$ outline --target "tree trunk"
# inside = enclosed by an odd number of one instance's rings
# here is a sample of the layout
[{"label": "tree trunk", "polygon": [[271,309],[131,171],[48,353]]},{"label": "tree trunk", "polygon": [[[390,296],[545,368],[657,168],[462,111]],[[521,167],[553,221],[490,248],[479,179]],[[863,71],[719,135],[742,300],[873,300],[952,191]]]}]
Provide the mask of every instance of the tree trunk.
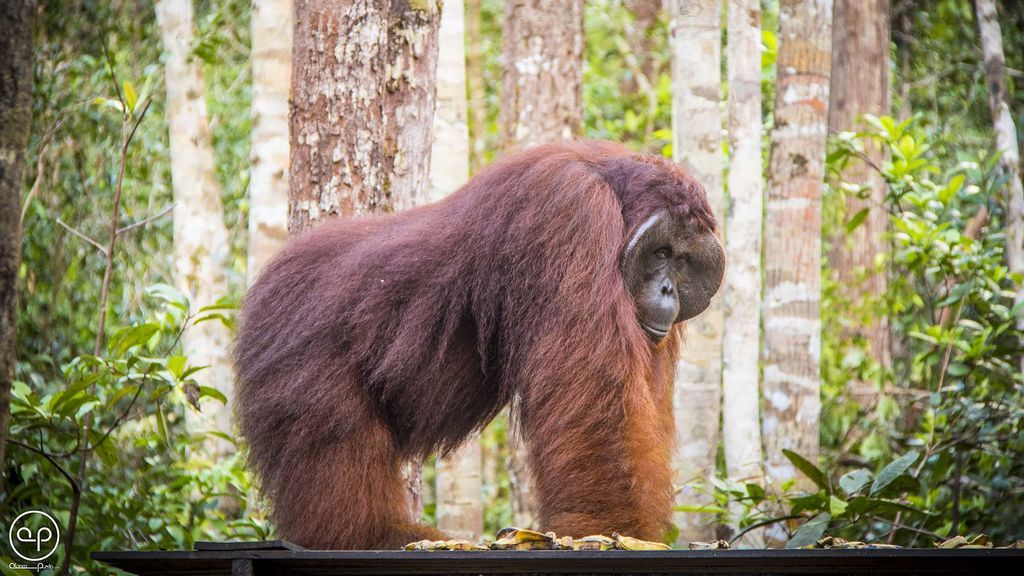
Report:
[{"label": "tree trunk", "polygon": [[293,0],[253,0],[251,17],[252,39],[251,59],[253,72],[252,103],[252,160],[248,230],[247,277],[250,284],[254,281],[260,269],[283,245],[287,237],[289,145],[288,128],[288,99],[290,86],[293,21]]},{"label": "tree trunk", "polygon": [[[762,463],[759,400],[760,318],[763,187],[761,92],[761,15],[760,0],[736,0],[728,5],[727,28],[728,41],[727,54],[730,169],[728,175],[729,204],[725,224],[726,248],[729,266],[724,292],[722,433],[727,475],[731,481],[760,481]],[[757,541],[752,537],[746,544],[755,545]]]},{"label": "tree trunk", "polygon": [[896,48],[899,71],[899,84],[900,104],[899,119],[909,118],[913,114],[911,102],[912,69],[911,69],[913,25],[911,19],[911,14],[914,9],[914,0],[899,0],[890,12],[890,27],[892,23],[892,19],[896,19],[898,24],[898,34],[891,36]]},{"label": "tree trunk", "polygon": [[17,283],[21,249],[20,203],[23,173],[29,139],[32,114],[32,89],[33,77],[32,60],[36,13],[35,0],[5,1],[0,9],[0,29],[5,31],[0,37],[0,492],[3,492],[3,475],[6,470],[5,449],[9,427],[10,392],[15,374],[16,346]]},{"label": "tree trunk", "polygon": [[462,0],[446,0],[442,13],[439,33],[436,81],[436,106],[433,119],[433,144],[430,169],[430,187],[426,199],[429,203],[440,200],[464,184],[469,179],[469,141],[467,121],[465,27],[465,18]]},{"label": "tree trunk", "polygon": [[481,25],[482,14],[481,7],[481,0],[466,0],[466,21],[467,41],[466,70],[469,105],[469,127],[472,144],[471,172],[475,173],[484,167],[486,163],[485,151],[486,147],[487,117],[486,95],[484,82]]},{"label": "tree trunk", "polygon": [[[193,315],[202,307],[211,305],[228,293],[225,269],[229,254],[228,234],[224,223],[220,188],[216,179],[215,162],[205,98],[205,89],[198,60],[189,56],[193,33],[192,0],[162,0],[156,4],[156,14],[168,60],[165,68],[167,97],[166,115],[169,128],[172,185],[175,204],[173,215],[174,276],[177,289],[189,298]],[[231,399],[233,382],[229,360],[230,331],[219,321],[208,321],[188,327],[182,338],[183,348],[192,366],[209,366],[194,375],[197,384],[217,389]],[[187,425],[191,431],[214,431],[232,435],[231,414],[229,407],[215,402],[205,402],[202,411],[186,410]],[[229,442],[211,436],[206,444],[207,456],[213,460],[234,450]]]},{"label": "tree trunk", "polygon": [[[884,115],[889,113],[890,0],[835,0],[833,19],[832,70],[828,119],[829,132],[856,131],[858,117],[863,114]],[[858,186],[867,186],[870,190],[867,198],[862,199],[852,194],[847,197],[845,212],[847,221],[863,210],[867,210],[867,218],[849,234],[842,227],[831,240],[830,264],[839,284],[841,297],[857,304],[878,302],[884,299],[887,289],[887,271],[876,264],[877,257],[889,251],[887,238],[888,218],[885,201],[887,190],[883,176],[864,160],[854,159],[844,173],[844,180]],[[889,322],[887,316],[883,315],[861,325],[847,337],[862,336],[869,344],[872,357],[885,369],[891,367]],[[856,397],[866,400],[874,397],[878,383],[857,383],[853,391]],[[881,166],[887,158],[882,146],[870,145],[864,151],[874,165]]]},{"label": "tree trunk", "polygon": [[[764,319],[765,339],[763,427],[767,476],[776,489],[785,480],[797,477],[796,471],[781,450],[793,450],[815,463],[819,448],[820,380],[820,341],[821,205],[829,96],[832,0],[807,0],[781,3],[774,128],[771,133],[771,153],[767,177]],[[801,475],[797,486],[809,487],[808,481]]]},{"label": "tree trunk", "polygon": [[[1007,86],[1007,74],[1000,27],[997,14],[995,0],[976,0],[976,8],[979,31],[989,89],[989,104],[993,122],[997,149],[1002,153],[999,162],[1000,170],[1009,177],[1006,186],[1006,222],[1005,227],[1007,242],[1006,254],[1009,271],[1024,274],[1024,189],[1022,185],[1020,159],[1016,128],[1009,106]],[[1024,301],[1024,286],[1018,286],[1015,305]],[[1019,319],[1018,328],[1024,332],[1024,319]],[[1020,359],[1021,370],[1024,371],[1024,353]]]},{"label": "tree trunk", "polygon": [[[639,70],[646,78],[649,85],[657,86],[660,70],[656,69],[657,59],[652,51],[652,34],[662,7],[662,0],[626,0],[625,6],[634,16],[633,25],[626,30],[626,39],[633,53],[639,62]],[[623,83],[623,91],[629,93],[635,92],[641,87],[636,78],[632,78],[628,81]]]},{"label": "tree trunk", "polygon": [[[353,0],[341,3],[330,0],[296,0],[290,126],[290,179],[288,228],[292,236],[310,228],[322,218],[392,212],[424,203],[428,197],[438,49],[439,3],[404,0]],[[413,519],[421,516],[422,463],[412,462],[404,470]]]},{"label": "tree trunk", "polygon": [[[462,0],[446,0],[442,12],[438,43],[437,84],[437,103],[434,118],[434,137],[430,175],[431,186],[428,201],[438,201],[465,183],[469,176],[469,136],[467,124],[465,28],[465,14]],[[446,458],[438,459],[436,470],[436,514],[438,527],[453,537],[476,541],[483,535],[483,512],[481,498],[481,452],[479,438],[470,439],[457,451]]]},{"label": "tree trunk", "polygon": [[[674,158],[678,161],[687,163],[704,187],[718,222],[723,222],[723,164],[721,143],[722,119],[720,114],[721,90],[721,0],[670,0],[668,4],[671,36],[673,93],[672,106]],[[677,368],[674,397],[678,447],[674,463],[677,485],[682,487],[676,503],[683,506],[713,505],[711,482],[715,472],[721,396],[723,313],[720,295],[703,314],[688,323],[686,342]],[[714,515],[679,512],[676,516],[680,542],[715,540]],[[703,483],[704,490],[694,490],[693,482]]]},{"label": "tree trunk", "polygon": [[290,169],[289,230],[294,235],[328,216],[391,212],[415,205],[427,194],[435,89],[439,11],[437,3],[390,0],[353,0],[345,3],[328,0],[297,0],[293,58]]},{"label": "tree trunk", "polygon": [[[502,150],[508,154],[542,143],[571,139],[581,134],[583,125],[582,80],[584,37],[583,32],[583,0],[552,0],[545,2],[529,2],[525,0],[511,0],[505,3],[503,38],[504,77],[500,119],[503,131]],[[513,517],[513,524],[522,527],[533,527],[538,517],[528,463],[528,452],[523,442],[512,439],[513,454],[509,468]]]},{"label": "tree trunk", "polygon": [[582,132],[583,6],[582,0],[552,0],[545,2],[529,2],[525,0],[509,0],[505,5],[503,45],[504,73],[501,121],[504,131],[503,150],[506,154],[539,144],[578,137]]}]

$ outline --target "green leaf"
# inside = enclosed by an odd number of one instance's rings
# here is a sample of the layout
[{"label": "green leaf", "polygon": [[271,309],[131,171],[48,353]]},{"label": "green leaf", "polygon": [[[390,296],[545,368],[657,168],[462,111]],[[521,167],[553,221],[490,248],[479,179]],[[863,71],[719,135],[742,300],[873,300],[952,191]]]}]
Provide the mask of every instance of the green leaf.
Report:
[{"label": "green leaf", "polygon": [[896,148],[906,160],[911,160],[916,154],[917,145],[914,139],[911,135],[907,134],[899,139]]},{"label": "green leaf", "polygon": [[863,208],[856,213],[850,220],[846,225],[846,229],[847,233],[854,231],[858,227],[864,222],[869,214],[869,208]]},{"label": "green leaf", "polygon": [[96,381],[98,375],[94,374],[90,374],[63,390],[53,395],[47,403],[48,408],[51,412],[63,415],[68,415],[78,407],[68,409],[67,407],[70,402],[80,395]]},{"label": "green leaf", "polygon": [[804,511],[819,512],[826,509],[827,499],[823,492],[819,491],[812,494],[792,497],[789,501],[792,508],[792,513],[798,513]]},{"label": "green leaf", "polygon": [[100,402],[94,395],[87,395],[87,400],[81,403],[76,412],[75,417],[78,420],[82,419],[87,413],[91,412],[94,408],[100,404]]},{"label": "green leaf", "polygon": [[224,297],[219,299],[213,304],[201,307],[198,311],[198,313],[221,310],[233,310],[237,308],[237,304],[234,300]]},{"label": "green leaf", "polygon": [[712,505],[679,505],[674,507],[676,511],[689,513],[712,514],[718,514],[726,512],[726,509],[718,506]]},{"label": "green leaf", "polygon": [[132,384],[127,384],[116,391],[107,402],[107,406],[108,410],[113,408],[121,399],[128,395],[134,395],[140,386]]},{"label": "green leaf", "polygon": [[115,467],[119,462],[119,452],[116,448],[114,442],[110,441],[109,437],[102,441],[103,442],[92,445],[92,448],[99,457],[103,464],[109,467]]},{"label": "green leaf", "polygon": [[159,326],[154,323],[146,323],[134,326],[118,334],[114,339],[111,345],[117,355],[122,355],[130,348],[144,344],[159,331]]},{"label": "green leaf", "polygon": [[189,306],[188,299],[177,291],[172,287],[166,284],[155,284],[147,288],[146,292],[150,296],[163,301],[168,304],[183,311],[187,311]]},{"label": "green leaf", "polygon": [[852,495],[862,489],[872,479],[872,475],[870,471],[866,469],[857,469],[844,474],[839,480],[839,485],[846,495]]},{"label": "green leaf", "polygon": [[94,104],[107,106],[116,110],[123,115],[125,111],[122,103],[116,100],[102,97],[98,97],[93,100]]},{"label": "green leaf", "polygon": [[169,435],[167,423],[163,411],[162,406],[158,405],[156,408],[156,415],[159,435],[165,445],[169,445]]},{"label": "green leaf", "polygon": [[826,512],[822,512],[806,522],[796,531],[791,539],[783,546],[788,549],[800,548],[814,544],[821,538],[828,526],[832,516]]},{"label": "green leaf", "polygon": [[26,383],[15,379],[12,386],[11,393],[12,397],[21,401],[27,404],[33,404],[33,398],[31,390]]},{"label": "green leaf", "polygon": [[197,325],[201,323],[213,320],[219,320],[224,326],[230,330],[233,330],[234,326],[234,320],[228,316],[218,313],[209,313],[211,314],[200,315],[193,321],[193,325]]},{"label": "green leaf", "polygon": [[175,378],[180,380],[188,357],[177,355],[173,355],[167,361],[167,369]]},{"label": "green leaf", "polygon": [[180,378],[181,380],[185,380],[195,373],[196,373],[202,370],[211,367],[208,365],[204,365],[202,366],[189,366],[182,374]]},{"label": "green leaf", "polygon": [[222,404],[227,405],[228,401],[225,395],[214,387],[204,386],[198,386],[201,396],[205,396],[213,398],[220,401]]},{"label": "green leaf", "polygon": [[755,482],[751,482],[744,485],[748,495],[754,500],[758,502],[764,500],[766,494],[764,488],[759,484]]},{"label": "green leaf", "polygon": [[938,191],[938,199],[946,205],[962,188],[965,180],[965,175],[961,173],[953,176],[947,186]]},{"label": "green leaf", "polygon": [[870,495],[875,495],[889,485],[910,468],[917,460],[919,456],[917,450],[912,450],[896,460],[890,463],[881,470],[873,483],[870,490]]},{"label": "green leaf", "polygon": [[799,470],[813,482],[818,486],[827,492],[830,490],[828,480],[825,474],[816,466],[805,458],[794,452],[787,449],[783,449],[783,453],[793,464]]},{"label": "green leaf", "polygon": [[859,515],[867,513],[879,514],[903,512],[927,515],[932,515],[932,514],[903,502],[892,500],[859,496],[851,498],[848,502],[848,511],[854,515]]},{"label": "green leaf", "polygon": [[126,106],[129,112],[133,112],[135,110],[138,99],[137,94],[133,86],[127,79],[122,82]]},{"label": "green leaf", "polygon": [[830,497],[829,504],[829,512],[834,517],[841,516],[846,510],[848,506],[847,502],[840,498],[834,495]]}]

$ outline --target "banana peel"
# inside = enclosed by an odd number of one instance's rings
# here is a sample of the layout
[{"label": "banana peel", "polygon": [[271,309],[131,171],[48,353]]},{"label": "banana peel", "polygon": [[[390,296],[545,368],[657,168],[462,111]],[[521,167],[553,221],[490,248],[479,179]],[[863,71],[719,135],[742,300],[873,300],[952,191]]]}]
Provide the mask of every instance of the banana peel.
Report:
[{"label": "banana peel", "polygon": [[554,532],[542,533],[531,530],[511,527],[499,531],[496,539],[489,547],[495,550],[554,550],[558,545]]},{"label": "banana peel", "polygon": [[935,545],[940,549],[984,549],[993,548],[993,544],[984,534],[980,534],[969,539],[961,535],[955,536]]},{"label": "banana peel", "polygon": [[615,549],[615,540],[609,537],[602,535],[592,535],[574,540],[573,547],[574,550],[611,550]]},{"label": "banana peel", "polygon": [[717,540],[713,542],[705,542],[695,541],[689,542],[688,546],[690,550],[722,550],[729,549],[730,547],[728,542],[724,540]]},{"label": "banana peel", "polygon": [[665,544],[657,542],[646,541],[621,535],[617,533],[613,533],[612,538],[615,542],[616,549],[634,551],[671,550],[671,547]]},{"label": "banana peel", "polygon": [[[553,532],[544,533],[515,527],[507,527],[497,532],[495,541],[485,541],[484,545],[478,545],[465,540],[441,540],[437,541],[423,540],[407,544],[404,550],[415,551],[466,551],[499,550],[580,550],[599,551],[608,550],[647,551],[670,550],[670,546],[657,542],[652,542],[613,533],[611,537],[599,534],[576,539],[570,536],[559,537]],[[711,549],[719,549],[728,548],[728,544],[723,541],[712,543],[696,543]]]},{"label": "banana peel", "polygon": [[489,549],[486,547],[474,544],[466,540],[456,540],[440,541],[422,540],[405,545],[405,550],[436,551],[484,551]]}]

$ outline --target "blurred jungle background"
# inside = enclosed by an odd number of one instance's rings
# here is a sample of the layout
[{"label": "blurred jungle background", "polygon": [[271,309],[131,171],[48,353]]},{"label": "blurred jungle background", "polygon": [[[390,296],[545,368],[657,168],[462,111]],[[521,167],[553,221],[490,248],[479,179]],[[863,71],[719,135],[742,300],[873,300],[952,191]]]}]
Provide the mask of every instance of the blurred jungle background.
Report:
[{"label": "blurred jungle background", "polygon": [[[1024,217],[1019,146],[1024,116],[1024,4],[1015,0],[613,0],[370,2],[369,20],[338,17],[351,3],[320,0],[16,0],[0,7],[0,241],[1,527],[28,508],[49,511],[63,527],[55,572],[100,572],[87,553],[100,549],[190,548],[195,540],[258,539],[274,536],[232,427],[229,349],[235,309],[259,268],[289,235],[324,218],[402,209],[442,197],[501,154],[560,137],[606,138],[687,162],[705,185],[719,217],[730,261],[727,283],[714,307],[690,325],[676,384],[677,437],[675,545],[724,539],[736,546],[807,546],[828,535],[866,542],[929,547],[960,535],[1006,544],[1024,536],[1024,304]],[[501,417],[454,456],[409,467],[410,495],[425,521],[474,540],[507,525],[531,526],[534,510],[522,458]],[[380,116],[402,109],[411,113],[385,126]],[[387,22],[389,7],[414,17]],[[5,545],[2,571],[15,574]]]}]

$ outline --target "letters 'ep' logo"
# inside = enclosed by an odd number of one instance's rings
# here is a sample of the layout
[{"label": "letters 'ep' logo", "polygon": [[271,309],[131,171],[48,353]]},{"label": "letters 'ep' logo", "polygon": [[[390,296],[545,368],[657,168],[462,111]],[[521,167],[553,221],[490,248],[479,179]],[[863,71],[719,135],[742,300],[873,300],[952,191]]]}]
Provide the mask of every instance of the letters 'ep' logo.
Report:
[{"label": "letters 'ep' logo", "polygon": [[60,539],[58,523],[48,514],[37,510],[29,510],[18,515],[12,523],[9,530],[9,541],[13,550],[18,556],[27,561],[36,562],[44,560],[50,556],[56,551]]}]

